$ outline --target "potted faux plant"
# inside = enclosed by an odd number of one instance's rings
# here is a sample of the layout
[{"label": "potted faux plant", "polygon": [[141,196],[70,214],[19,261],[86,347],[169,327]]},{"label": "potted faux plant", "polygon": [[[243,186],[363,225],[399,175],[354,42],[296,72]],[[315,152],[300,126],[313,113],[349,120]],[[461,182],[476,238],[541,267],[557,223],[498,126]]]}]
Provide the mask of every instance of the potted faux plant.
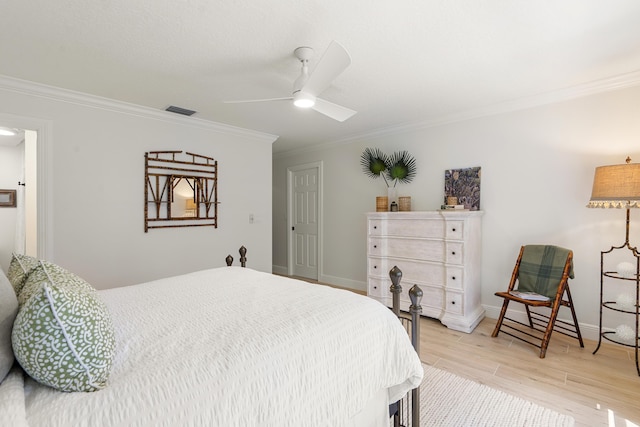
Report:
[{"label": "potted faux plant", "polygon": [[406,151],[399,151],[390,156],[385,155],[379,148],[366,148],[361,157],[361,163],[364,173],[368,176],[375,179],[382,177],[388,190],[387,196],[382,196],[377,198],[376,207],[377,211],[385,211],[389,210],[389,203],[396,203],[396,187],[398,182],[407,183],[411,182],[417,173],[416,159]]}]

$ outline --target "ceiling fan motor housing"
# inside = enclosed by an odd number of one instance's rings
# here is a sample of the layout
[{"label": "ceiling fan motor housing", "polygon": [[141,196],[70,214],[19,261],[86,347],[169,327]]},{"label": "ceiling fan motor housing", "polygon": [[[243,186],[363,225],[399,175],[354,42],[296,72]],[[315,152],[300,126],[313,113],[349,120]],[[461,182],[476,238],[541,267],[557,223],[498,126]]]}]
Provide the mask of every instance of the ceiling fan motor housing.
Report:
[{"label": "ceiling fan motor housing", "polygon": [[299,47],[294,50],[294,54],[299,60],[304,61],[302,62],[307,61],[313,57],[314,50],[310,47],[304,46],[300,47]]}]

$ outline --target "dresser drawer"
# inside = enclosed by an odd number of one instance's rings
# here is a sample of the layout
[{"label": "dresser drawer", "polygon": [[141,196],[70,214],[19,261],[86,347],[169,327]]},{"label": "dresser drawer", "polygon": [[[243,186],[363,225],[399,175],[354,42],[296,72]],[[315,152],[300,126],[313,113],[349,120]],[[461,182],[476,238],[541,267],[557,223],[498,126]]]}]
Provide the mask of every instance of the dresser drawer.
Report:
[{"label": "dresser drawer", "polygon": [[368,280],[367,294],[371,296],[378,297],[391,297],[390,289],[391,283],[390,279],[386,280],[379,278],[371,278],[371,276]]},{"label": "dresser drawer", "polygon": [[[440,288],[428,286],[420,286],[423,292],[423,296],[420,305],[427,309],[431,308],[435,309],[440,312],[443,308],[444,300],[444,292]],[[408,292],[411,287],[406,290],[407,294],[408,299]],[[403,286],[403,294],[405,293],[405,289]]]},{"label": "dresser drawer", "polygon": [[456,267],[452,266],[445,266],[445,285],[447,289],[455,289],[462,290],[464,286],[464,281],[463,268]]},{"label": "dresser drawer", "polygon": [[445,308],[444,306],[445,311],[449,312],[453,314],[464,314],[463,297],[462,293],[452,292],[446,292]]},{"label": "dresser drawer", "polygon": [[368,235],[373,236],[380,236],[384,235],[383,232],[382,228],[386,221],[384,221],[376,219],[371,219],[373,220],[368,220]]},{"label": "dresser drawer", "polygon": [[[438,313],[442,311],[444,307],[444,291],[438,287],[423,285],[419,285],[423,293],[420,305],[424,308],[436,309]],[[392,295],[390,291],[391,281],[370,277],[368,281],[368,295],[377,298],[387,298],[390,307],[392,302]],[[402,292],[400,296],[401,305],[407,308],[410,304],[409,290],[415,285],[409,281],[404,282],[404,278],[401,282]]]},{"label": "dresser drawer", "polygon": [[[416,239],[393,237],[370,237],[368,240],[368,255],[375,256],[381,256],[401,258],[417,259],[436,262],[445,262],[445,244],[443,240],[421,239]],[[458,246],[452,246],[453,251],[462,244],[455,242]]]},{"label": "dresser drawer", "polygon": [[370,236],[387,236],[410,237],[445,239],[445,223],[440,219],[413,219],[401,218],[395,219],[391,218],[386,220],[374,219],[369,220],[368,232]]},{"label": "dresser drawer", "polygon": [[410,283],[429,284],[437,285],[441,287],[445,277],[445,268],[442,264],[419,262],[408,260],[369,257],[368,262],[369,269],[368,272],[369,276],[376,276],[388,280],[390,285],[389,271],[396,265],[402,272],[402,277],[401,284],[406,281]]},{"label": "dresser drawer", "polygon": [[448,264],[452,264],[463,265],[463,252],[464,246],[462,242],[445,242],[446,249],[445,258],[445,262]]},{"label": "dresser drawer", "polygon": [[446,222],[445,239],[450,240],[462,240],[464,235],[464,222],[461,220],[447,220]]}]

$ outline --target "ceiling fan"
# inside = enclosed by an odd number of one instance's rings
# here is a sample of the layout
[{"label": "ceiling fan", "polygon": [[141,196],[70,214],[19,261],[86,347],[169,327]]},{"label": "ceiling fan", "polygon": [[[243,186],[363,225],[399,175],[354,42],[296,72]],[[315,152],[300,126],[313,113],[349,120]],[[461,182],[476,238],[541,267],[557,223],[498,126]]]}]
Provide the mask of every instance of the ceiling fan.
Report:
[{"label": "ceiling fan", "polygon": [[232,101],[225,101],[225,103],[245,103],[273,101],[293,100],[294,105],[300,108],[311,108],[335,120],[342,122],[354,115],[356,111],[330,102],[318,97],[333,81],[340,74],[351,64],[350,56],[344,47],[335,41],[332,41],[322,57],[310,75],[308,69],[308,61],[313,55],[313,49],[309,47],[299,47],[294,50],[294,54],[300,61],[302,65],[301,75],[294,81],[292,97]]}]

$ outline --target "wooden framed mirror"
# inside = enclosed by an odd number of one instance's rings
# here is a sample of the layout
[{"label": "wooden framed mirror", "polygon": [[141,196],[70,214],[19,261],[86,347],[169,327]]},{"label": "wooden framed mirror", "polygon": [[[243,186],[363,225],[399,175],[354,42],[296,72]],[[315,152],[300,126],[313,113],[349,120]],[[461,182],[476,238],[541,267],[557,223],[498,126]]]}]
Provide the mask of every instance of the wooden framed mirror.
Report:
[{"label": "wooden framed mirror", "polygon": [[149,151],[145,155],[145,232],[153,228],[208,226],[217,227],[218,200],[217,195],[217,162],[214,158],[193,153],[178,151]]}]

